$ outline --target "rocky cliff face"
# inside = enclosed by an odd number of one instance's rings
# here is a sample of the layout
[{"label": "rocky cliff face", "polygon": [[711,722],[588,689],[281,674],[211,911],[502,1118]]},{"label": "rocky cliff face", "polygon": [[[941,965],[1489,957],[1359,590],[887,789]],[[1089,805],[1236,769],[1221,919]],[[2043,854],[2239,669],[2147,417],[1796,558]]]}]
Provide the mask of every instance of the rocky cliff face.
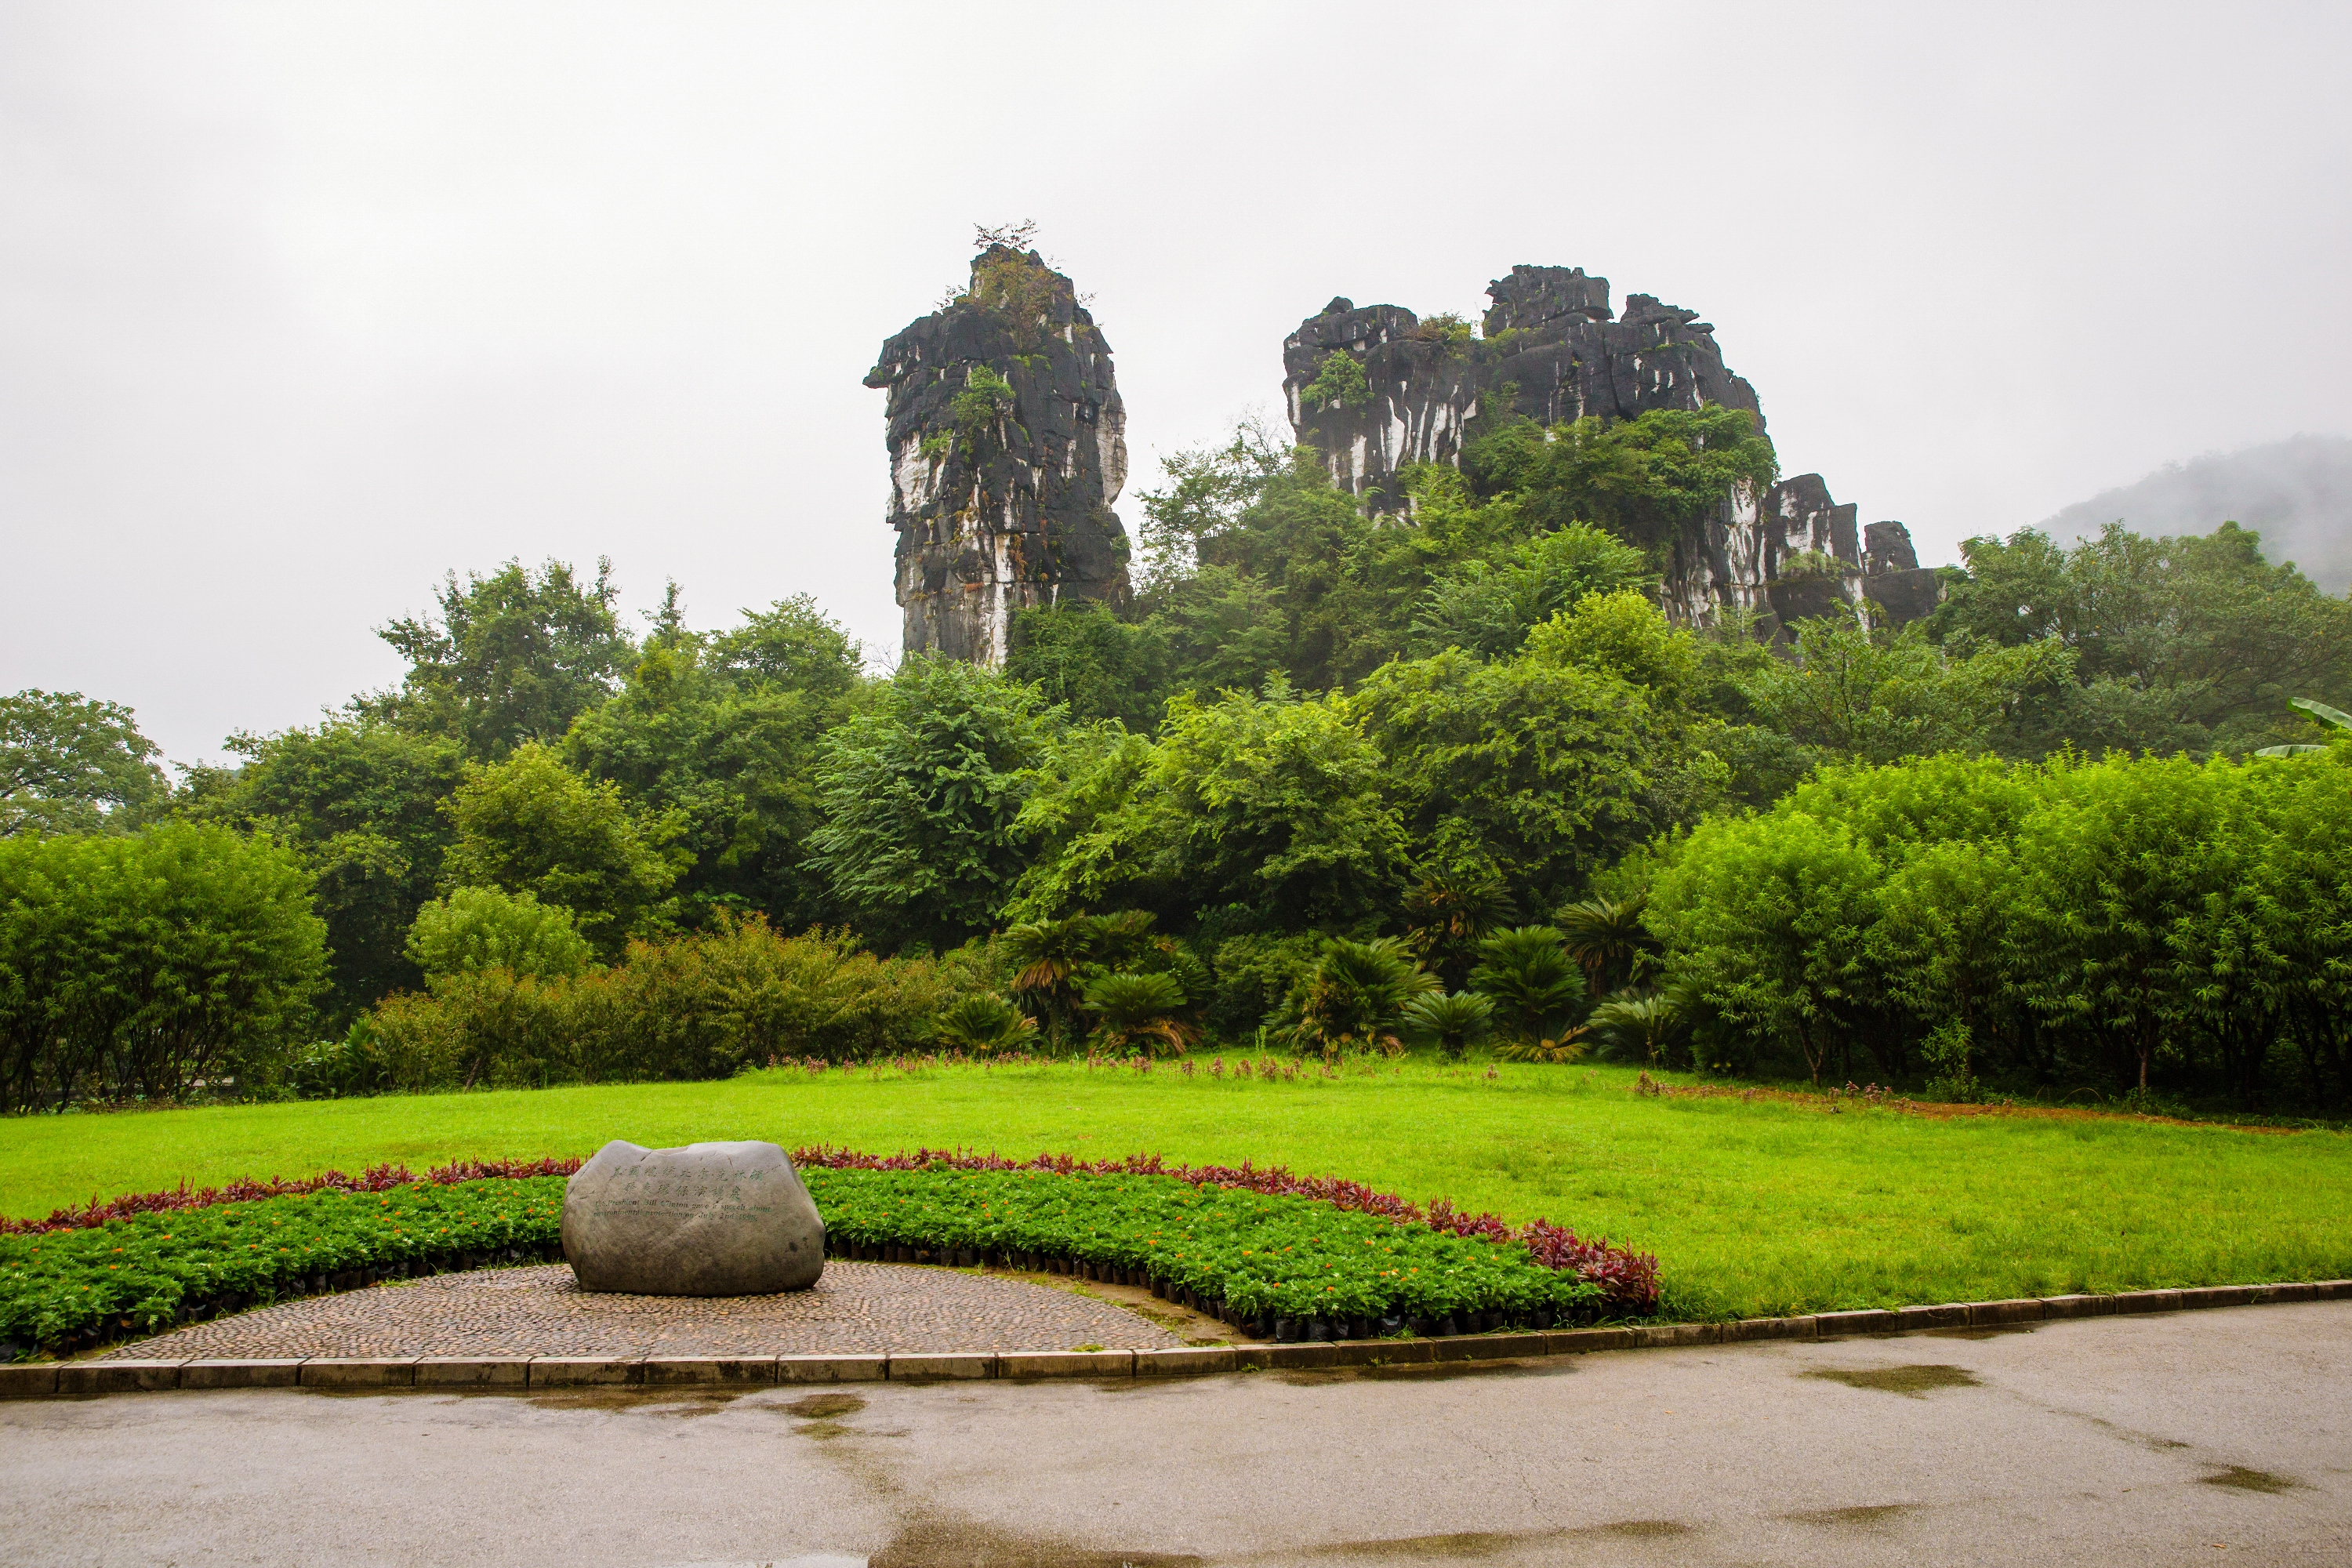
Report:
[{"label": "rocky cliff face", "polygon": [[897,530],[897,598],[903,610],[905,653],[933,652],[992,667],[1003,664],[1013,611],[1066,599],[1118,599],[1127,593],[1127,538],[1112,505],[1127,479],[1125,417],[1108,345],[1066,278],[1035,254],[992,245],[974,259],[970,290],[888,339],[865,384],[888,391],[887,442],[892,463],[891,525]]},{"label": "rocky cliff face", "polygon": [[[1644,294],[1631,295],[1622,318],[1612,311],[1609,281],[1575,268],[1519,266],[1487,288],[1491,304],[1475,338],[1466,322],[1335,299],[1285,342],[1286,409],[1298,440],[1321,451],[1336,482],[1377,513],[1402,510],[1397,471],[1412,462],[1459,462],[1466,427],[1486,399],[1508,397],[1512,411],[1546,424],[1588,416],[1625,420],[1657,408],[1693,410],[1709,405],[1746,409],[1765,427],[1755,389],[1727,367],[1711,322]],[[1837,505],[1819,474],[1785,479],[1761,495],[1738,494],[1676,547],[1662,595],[1668,612],[1687,624],[1706,624],[1729,606],[1756,612],[1771,630],[1778,623],[1878,602],[1897,621],[1925,614],[1939,595],[1932,572],[1920,572],[1902,523],[1871,524],[1873,553],[1865,560],[1852,504]],[[1354,360],[1361,378],[1330,363],[1336,352]]]}]

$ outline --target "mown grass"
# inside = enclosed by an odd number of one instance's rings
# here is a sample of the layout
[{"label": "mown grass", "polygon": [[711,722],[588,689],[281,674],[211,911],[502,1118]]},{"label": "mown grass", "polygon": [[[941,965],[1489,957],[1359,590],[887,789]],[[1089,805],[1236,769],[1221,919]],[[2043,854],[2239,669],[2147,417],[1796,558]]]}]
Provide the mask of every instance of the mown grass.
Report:
[{"label": "mown grass", "polygon": [[784,1068],[718,1083],[614,1086],[0,1121],[0,1209],[21,1217],[98,1194],[402,1161],[417,1167],[455,1157],[587,1153],[616,1136],[649,1145],[743,1137],[887,1152],[922,1145],[1102,1157],[1148,1151],[1184,1163],[1275,1163],[1525,1220],[1538,1215],[1656,1253],[1675,1312],[1764,1314],[1842,1307],[2352,1276],[2352,1136],[2332,1131],[2261,1132],[2100,1117],[1992,1116],[1948,1120],[1816,1102],[1637,1097],[1628,1069],[1502,1065],[1497,1073],[1412,1062],[1373,1076],[1267,1083],[1070,1066],[810,1074]]}]

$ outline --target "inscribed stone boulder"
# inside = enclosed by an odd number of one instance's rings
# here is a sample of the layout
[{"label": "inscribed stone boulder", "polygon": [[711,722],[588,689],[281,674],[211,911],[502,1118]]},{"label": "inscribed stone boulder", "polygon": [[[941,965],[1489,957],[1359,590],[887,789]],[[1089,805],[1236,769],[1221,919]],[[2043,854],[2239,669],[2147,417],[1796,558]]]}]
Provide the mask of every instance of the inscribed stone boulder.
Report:
[{"label": "inscribed stone boulder", "polygon": [[618,1140],[606,1144],[567,1183],[562,1226],[562,1247],[583,1290],[682,1297],[765,1294],[808,1288],[816,1282],[824,1268],[824,1223],[808,1192],[780,1146],[760,1142],[707,1142],[656,1151]]}]

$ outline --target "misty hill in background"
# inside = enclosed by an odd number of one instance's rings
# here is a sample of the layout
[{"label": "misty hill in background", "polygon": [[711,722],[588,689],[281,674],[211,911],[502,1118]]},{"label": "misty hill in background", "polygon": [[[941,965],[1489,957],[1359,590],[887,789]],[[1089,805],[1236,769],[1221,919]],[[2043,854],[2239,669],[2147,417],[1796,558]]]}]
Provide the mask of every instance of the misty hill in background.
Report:
[{"label": "misty hill in background", "polygon": [[2273,562],[2292,561],[2326,591],[2341,595],[2352,589],[2352,437],[2299,435],[2279,442],[2172,464],[2129,486],[2111,489],[2059,511],[2039,526],[2060,542],[2095,533],[2107,523],[2120,519],[2136,532],[2149,536],[2208,532],[2226,520],[2261,533],[2264,555]]}]

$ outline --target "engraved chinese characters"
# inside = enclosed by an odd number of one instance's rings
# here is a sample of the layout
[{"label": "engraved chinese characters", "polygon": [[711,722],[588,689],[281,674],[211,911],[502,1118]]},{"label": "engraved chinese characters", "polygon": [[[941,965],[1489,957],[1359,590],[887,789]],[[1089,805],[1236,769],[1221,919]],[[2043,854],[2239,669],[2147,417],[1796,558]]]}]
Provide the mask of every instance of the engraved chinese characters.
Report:
[{"label": "engraved chinese characters", "polygon": [[824,1224],[808,1192],[779,1145],[755,1142],[698,1143],[655,1151],[616,1140],[606,1145],[567,1183],[562,1226],[562,1249],[583,1290],[649,1295],[725,1296],[764,1294],[807,1288],[816,1283],[824,1266]]}]

